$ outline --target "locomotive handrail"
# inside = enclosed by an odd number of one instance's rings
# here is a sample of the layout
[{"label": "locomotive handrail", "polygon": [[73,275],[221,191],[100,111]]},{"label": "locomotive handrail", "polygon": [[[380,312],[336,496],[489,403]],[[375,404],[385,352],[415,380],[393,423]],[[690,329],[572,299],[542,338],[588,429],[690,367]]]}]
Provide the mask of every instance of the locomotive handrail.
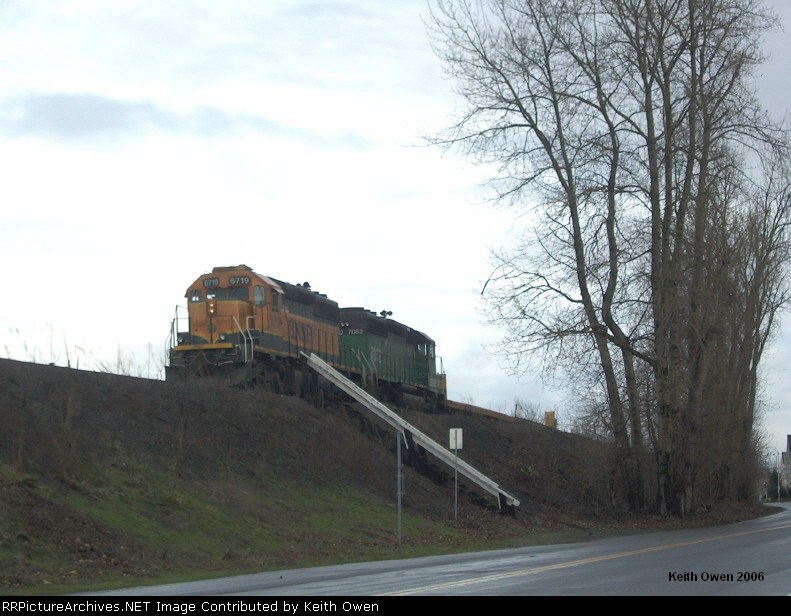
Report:
[{"label": "locomotive handrail", "polygon": [[521,503],[517,498],[501,489],[498,484],[442,446],[417,429],[318,357],[312,353],[308,356],[304,351],[301,355],[306,358],[308,365],[331,382],[360,402],[375,414],[400,431],[411,433],[414,441],[418,443],[452,468],[457,468],[459,472],[492,494],[497,497],[500,507],[503,499],[509,506],[517,506]]},{"label": "locomotive handrail", "polygon": [[250,325],[251,321],[253,322],[253,329],[255,329],[255,316],[250,315],[246,317],[245,327],[251,344],[251,360],[255,359],[254,358],[255,352],[255,345],[257,338],[253,336]]},{"label": "locomotive handrail", "polygon": [[[240,333],[244,341],[244,354],[245,362],[251,361],[253,353],[253,344],[252,335],[247,329],[247,335],[245,335],[246,333],[241,327],[236,317],[237,316],[232,316],[233,321]],[[249,357],[248,354],[248,334],[250,342]]]},{"label": "locomotive handrail", "polygon": [[362,379],[363,383],[367,382],[366,373],[366,363],[370,369],[370,378],[372,383],[376,384],[378,380],[378,374],[374,365],[366,356],[363,352],[356,348],[352,350],[356,356],[361,367]]},{"label": "locomotive handrail", "polygon": [[[179,322],[184,318],[179,316],[179,310],[186,310],[186,308],[177,304],[174,310],[174,316],[171,322],[169,340],[169,348],[172,348],[178,345],[179,341],[178,337],[179,329]],[[187,320],[189,323],[189,317],[187,316]]]}]

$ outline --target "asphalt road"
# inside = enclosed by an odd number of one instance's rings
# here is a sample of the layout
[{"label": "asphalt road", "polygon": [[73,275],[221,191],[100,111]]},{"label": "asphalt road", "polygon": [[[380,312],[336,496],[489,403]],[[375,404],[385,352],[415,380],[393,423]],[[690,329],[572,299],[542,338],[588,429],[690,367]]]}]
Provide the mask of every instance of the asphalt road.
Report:
[{"label": "asphalt road", "polygon": [[[768,596],[791,595],[791,503],[783,503],[781,512],[761,518],[720,527],[632,535],[571,544],[529,547],[453,555],[279,571],[186,583],[134,588],[95,594],[120,596],[177,597],[259,597],[263,603],[266,597],[290,597],[485,596]],[[271,600],[280,613],[286,612],[286,601]]]}]

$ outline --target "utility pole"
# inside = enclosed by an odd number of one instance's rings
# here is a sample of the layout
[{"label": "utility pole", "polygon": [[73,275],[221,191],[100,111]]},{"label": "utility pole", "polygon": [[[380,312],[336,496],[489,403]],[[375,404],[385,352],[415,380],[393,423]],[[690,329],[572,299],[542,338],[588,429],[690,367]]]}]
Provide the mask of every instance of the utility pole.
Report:
[{"label": "utility pole", "polygon": [[777,456],[777,501],[781,500],[780,499],[780,485],[781,477],[780,468],[780,464],[782,453],[778,451]]}]

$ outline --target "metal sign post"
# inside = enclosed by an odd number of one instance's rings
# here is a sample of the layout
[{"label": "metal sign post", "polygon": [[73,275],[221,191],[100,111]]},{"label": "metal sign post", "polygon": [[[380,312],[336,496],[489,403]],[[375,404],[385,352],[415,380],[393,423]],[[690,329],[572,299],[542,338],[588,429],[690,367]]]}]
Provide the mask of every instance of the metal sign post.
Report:
[{"label": "metal sign post", "polygon": [[454,520],[458,519],[457,518],[458,505],[457,504],[458,500],[457,496],[458,492],[458,482],[457,478],[458,474],[457,468],[458,464],[458,450],[462,448],[462,428],[451,428],[449,432],[449,448],[454,450]]},{"label": "metal sign post", "polygon": [[396,432],[397,446],[397,471],[396,475],[397,489],[397,529],[398,545],[401,546],[402,536],[401,509],[401,500],[403,489],[403,484],[401,458],[401,440],[402,432],[398,431]]}]

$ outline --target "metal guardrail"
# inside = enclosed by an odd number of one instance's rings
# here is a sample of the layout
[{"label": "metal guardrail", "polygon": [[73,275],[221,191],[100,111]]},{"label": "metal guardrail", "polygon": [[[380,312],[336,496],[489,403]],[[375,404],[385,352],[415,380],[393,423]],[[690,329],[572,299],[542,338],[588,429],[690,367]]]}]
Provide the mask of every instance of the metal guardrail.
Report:
[{"label": "metal guardrail", "polygon": [[347,393],[379,417],[398,430],[411,433],[414,441],[452,468],[457,469],[459,473],[467,478],[496,497],[500,506],[503,499],[508,506],[517,506],[521,503],[517,498],[503,490],[497,483],[464,461],[459,459],[456,455],[421,432],[372,396],[345,377],[313,353],[309,355],[303,352],[309,366],[332,383]]}]

